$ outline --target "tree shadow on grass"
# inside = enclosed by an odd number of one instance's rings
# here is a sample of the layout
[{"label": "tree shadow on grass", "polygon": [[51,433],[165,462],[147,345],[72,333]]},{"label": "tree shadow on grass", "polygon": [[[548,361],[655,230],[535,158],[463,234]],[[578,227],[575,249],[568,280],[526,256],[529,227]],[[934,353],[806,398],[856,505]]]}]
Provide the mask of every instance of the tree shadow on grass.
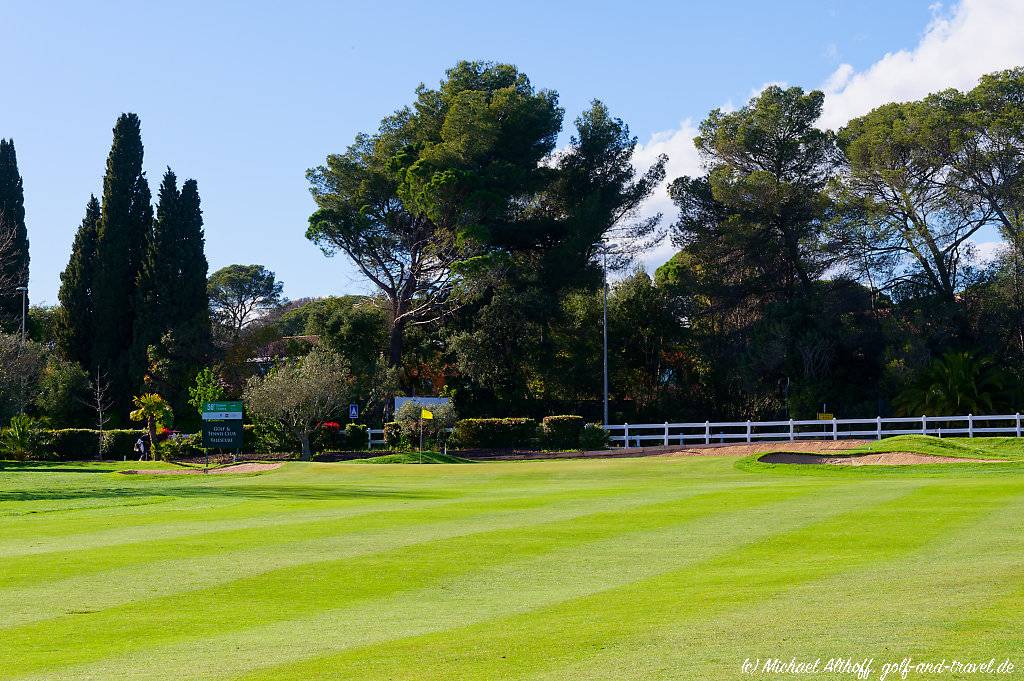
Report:
[{"label": "tree shadow on grass", "polygon": [[197,486],[155,487],[150,488],[145,486],[60,489],[0,490],[0,502],[36,501],[86,499],[130,499],[148,497],[186,498],[296,499],[328,501],[350,499],[421,499],[446,498],[444,494],[392,489],[314,486],[217,486],[195,485]]},{"label": "tree shadow on grass", "polygon": [[100,465],[93,467],[76,467],[58,462],[44,461],[30,461],[20,462],[2,461],[0,465],[0,473],[33,473],[49,472],[58,473],[109,473],[118,471],[118,468]]}]

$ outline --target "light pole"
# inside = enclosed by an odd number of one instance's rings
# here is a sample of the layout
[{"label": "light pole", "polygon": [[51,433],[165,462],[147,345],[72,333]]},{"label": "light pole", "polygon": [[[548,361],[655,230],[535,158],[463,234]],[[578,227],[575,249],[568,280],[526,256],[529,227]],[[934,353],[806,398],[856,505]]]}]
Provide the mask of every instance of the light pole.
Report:
[{"label": "light pole", "polygon": [[603,266],[603,283],[602,287],[603,301],[603,414],[603,424],[607,427],[609,418],[608,399],[609,391],[608,368],[608,346],[607,293],[608,289],[607,278],[607,246],[602,248]]},{"label": "light pole", "polygon": [[27,293],[28,289],[26,285],[25,286],[17,287],[16,291],[22,293],[22,298],[21,341],[24,345],[26,338],[26,319]]}]

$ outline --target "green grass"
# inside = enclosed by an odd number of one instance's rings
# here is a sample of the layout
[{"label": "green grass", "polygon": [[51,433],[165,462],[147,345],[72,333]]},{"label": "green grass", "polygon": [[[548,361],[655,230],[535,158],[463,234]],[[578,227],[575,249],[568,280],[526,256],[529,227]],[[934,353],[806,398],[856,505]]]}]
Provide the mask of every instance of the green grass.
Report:
[{"label": "green grass", "polygon": [[443,453],[430,451],[422,452],[405,452],[395,453],[355,460],[351,463],[376,464],[443,464],[472,463],[469,460]]},{"label": "green grass", "polygon": [[[651,458],[419,466],[292,462],[270,473],[231,476],[126,476],[115,473],[140,463],[0,465],[0,677],[43,679],[740,679],[744,658],[874,657],[877,670],[886,659],[1011,659],[1024,666],[1024,464],[1002,464],[888,468],[855,475],[835,468],[737,465],[735,458]],[[1015,441],[976,441],[971,445],[1021,459],[1024,448]]]},{"label": "green grass", "polygon": [[902,435],[870,443],[846,453],[911,452],[936,456],[945,456],[963,458],[990,459],[1003,459],[1013,461],[1024,461],[1024,448],[1018,438],[1006,437],[976,438],[941,438],[919,435]]}]

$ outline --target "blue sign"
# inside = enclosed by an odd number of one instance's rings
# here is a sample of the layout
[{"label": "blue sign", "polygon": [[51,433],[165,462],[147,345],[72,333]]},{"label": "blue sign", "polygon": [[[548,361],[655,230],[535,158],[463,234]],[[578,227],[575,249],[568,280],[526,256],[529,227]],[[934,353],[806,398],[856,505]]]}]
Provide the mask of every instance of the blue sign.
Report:
[{"label": "blue sign", "polygon": [[351,403],[349,406],[349,419],[352,420],[358,419],[359,415],[359,406],[355,403]]}]

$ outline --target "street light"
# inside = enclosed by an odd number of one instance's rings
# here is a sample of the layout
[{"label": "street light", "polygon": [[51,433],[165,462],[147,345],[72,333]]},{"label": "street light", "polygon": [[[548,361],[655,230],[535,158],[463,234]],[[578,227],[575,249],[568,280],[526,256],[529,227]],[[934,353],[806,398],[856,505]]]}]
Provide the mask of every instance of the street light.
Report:
[{"label": "street light", "polygon": [[602,248],[603,266],[603,284],[602,288],[603,298],[603,423],[606,427],[609,421],[608,404],[609,385],[608,374],[608,346],[607,293],[608,289],[607,274],[607,244]]},{"label": "street light", "polygon": [[21,341],[24,345],[26,338],[26,320],[27,298],[27,294],[28,290],[27,286],[16,287],[16,291],[22,293],[22,310],[21,333]]}]

